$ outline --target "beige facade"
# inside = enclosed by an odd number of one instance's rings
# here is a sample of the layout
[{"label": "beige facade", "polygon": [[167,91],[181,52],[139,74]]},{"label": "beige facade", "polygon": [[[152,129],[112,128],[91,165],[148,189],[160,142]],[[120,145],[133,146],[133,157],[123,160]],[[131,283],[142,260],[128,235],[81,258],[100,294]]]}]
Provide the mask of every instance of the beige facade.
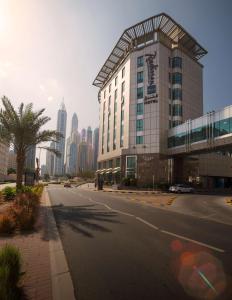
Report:
[{"label": "beige facade", "polygon": [[[197,118],[203,114],[203,98],[202,71],[203,67],[197,60],[207,52],[187,33],[181,35],[182,28],[167,15],[161,14],[143,22],[143,30],[140,23],[133,27],[135,34],[133,35],[132,27],[126,30],[96,78],[94,84],[100,87],[99,101],[100,105],[99,145],[98,168],[100,173],[113,173],[119,168],[116,162],[120,157],[120,164],[121,178],[133,175],[141,185],[151,181],[168,182],[168,130],[173,127],[191,118]],[[129,36],[131,39],[117,63],[113,64],[114,57],[118,57],[123,44]],[[173,30],[167,31],[163,30],[170,20]],[[167,32],[178,32],[183,39],[174,37]],[[188,37],[191,45],[183,40]],[[198,47],[199,51],[196,53],[192,51]],[[149,27],[148,22],[153,29],[144,30]],[[156,29],[153,24],[159,24]],[[166,20],[162,27],[162,20]]]}]

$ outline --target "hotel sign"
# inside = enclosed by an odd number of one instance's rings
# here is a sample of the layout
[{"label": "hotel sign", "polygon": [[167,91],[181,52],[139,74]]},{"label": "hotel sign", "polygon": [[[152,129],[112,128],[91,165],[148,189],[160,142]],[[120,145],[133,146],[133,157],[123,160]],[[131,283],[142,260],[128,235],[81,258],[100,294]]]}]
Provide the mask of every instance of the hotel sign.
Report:
[{"label": "hotel sign", "polygon": [[147,54],[145,55],[146,57],[147,70],[148,78],[147,95],[144,99],[144,104],[155,103],[159,102],[157,98],[158,96],[156,92],[156,88],[155,77],[158,66],[154,61],[156,57],[156,52],[155,50],[154,54]]}]

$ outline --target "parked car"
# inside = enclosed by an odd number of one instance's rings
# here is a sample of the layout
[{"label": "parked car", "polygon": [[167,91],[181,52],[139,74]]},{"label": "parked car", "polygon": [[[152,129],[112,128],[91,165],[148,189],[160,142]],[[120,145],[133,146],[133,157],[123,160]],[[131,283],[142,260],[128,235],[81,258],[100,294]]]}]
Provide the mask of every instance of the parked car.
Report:
[{"label": "parked car", "polygon": [[64,187],[68,187],[71,188],[71,183],[69,182],[65,182],[64,185]]},{"label": "parked car", "polygon": [[177,184],[169,187],[169,192],[180,193],[193,193],[195,191],[194,188],[184,184]]}]

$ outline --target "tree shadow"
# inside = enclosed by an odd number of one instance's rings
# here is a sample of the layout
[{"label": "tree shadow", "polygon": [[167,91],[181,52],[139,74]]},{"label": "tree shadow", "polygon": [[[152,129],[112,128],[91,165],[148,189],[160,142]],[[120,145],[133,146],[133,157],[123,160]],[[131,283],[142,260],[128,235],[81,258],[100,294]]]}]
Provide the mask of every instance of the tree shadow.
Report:
[{"label": "tree shadow", "polygon": [[96,204],[90,204],[92,205],[69,206],[65,206],[59,205],[53,206],[53,210],[55,217],[58,229],[62,232],[63,229],[67,226],[73,231],[81,234],[87,237],[92,238],[94,237],[93,231],[98,231],[108,233],[112,231],[105,226],[106,223],[118,223],[120,222],[114,219],[119,215],[114,212],[108,212],[98,209]]}]

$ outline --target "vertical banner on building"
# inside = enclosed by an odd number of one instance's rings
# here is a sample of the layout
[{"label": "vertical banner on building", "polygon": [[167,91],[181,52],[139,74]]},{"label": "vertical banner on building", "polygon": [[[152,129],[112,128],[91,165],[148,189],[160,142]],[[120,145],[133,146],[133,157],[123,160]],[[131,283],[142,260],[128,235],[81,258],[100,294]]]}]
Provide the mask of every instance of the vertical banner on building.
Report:
[{"label": "vertical banner on building", "polygon": [[157,98],[158,94],[157,96],[155,77],[158,66],[159,65],[155,64],[156,55],[157,55],[156,51],[155,50],[154,54],[147,54],[145,55],[146,59],[147,69],[148,82],[146,94],[144,101],[144,104],[155,103],[159,102],[158,101]]}]

